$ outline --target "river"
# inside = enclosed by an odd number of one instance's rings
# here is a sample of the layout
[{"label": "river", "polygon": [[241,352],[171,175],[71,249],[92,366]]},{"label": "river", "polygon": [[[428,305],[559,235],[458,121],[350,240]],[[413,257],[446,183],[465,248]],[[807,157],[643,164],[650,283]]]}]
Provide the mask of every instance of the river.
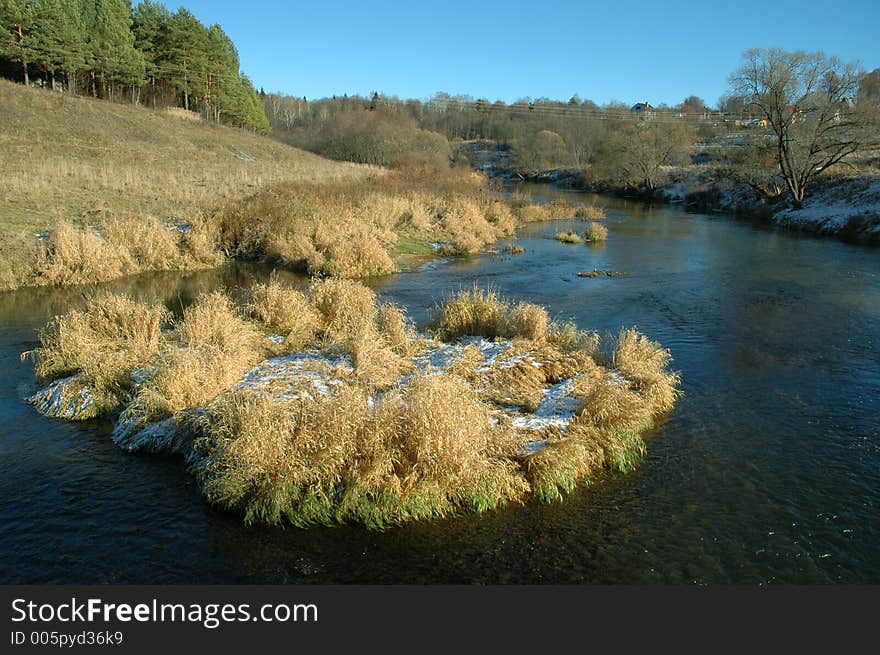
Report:
[{"label": "river", "polygon": [[[83,304],[83,289],[36,289],[0,295],[0,468],[0,583],[670,583],[675,584],[880,583],[880,250],[773,230],[730,218],[597,197],[594,202],[607,208],[608,241],[596,246],[560,244],[552,238],[557,230],[584,229],[581,220],[526,225],[514,240],[527,249],[522,255],[488,254],[460,260],[441,260],[371,283],[381,295],[404,305],[418,322],[426,321],[431,306],[450,290],[489,283],[508,296],[546,305],[553,316],[605,333],[633,325],[671,350],[685,393],[666,421],[647,437],[647,457],[635,474],[604,477],[558,504],[527,503],[484,515],[456,517],[374,532],[353,525],[331,528],[245,527],[239,517],[207,506],[181,460],[122,452],[111,443],[109,422],[66,423],[40,416],[24,399],[38,388],[30,362],[20,362],[18,354],[37,345],[36,332],[52,315]],[[149,275],[103,285],[180,309],[198,293],[219,286],[242,288],[267,274],[257,267],[237,266],[213,271]],[[578,278],[579,270],[619,270],[620,277]],[[566,196],[566,192],[535,186],[536,193]]]}]

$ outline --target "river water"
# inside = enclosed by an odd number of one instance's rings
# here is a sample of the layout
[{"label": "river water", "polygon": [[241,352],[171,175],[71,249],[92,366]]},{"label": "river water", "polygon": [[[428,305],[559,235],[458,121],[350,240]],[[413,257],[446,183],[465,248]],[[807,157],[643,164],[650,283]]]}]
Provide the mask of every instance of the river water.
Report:
[{"label": "river water", "polygon": [[[373,283],[379,294],[407,306],[416,321],[425,321],[432,305],[451,289],[491,284],[508,296],[546,305],[554,316],[605,333],[633,324],[672,351],[685,393],[666,421],[647,438],[649,452],[641,468],[629,476],[608,476],[557,504],[528,503],[485,515],[457,517],[373,532],[354,526],[327,528],[245,527],[238,516],[208,507],[178,459],[124,453],[111,444],[109,422],[66,423],[41,417],[24,399],[38,388],[30,362],[21,362],[18,354],[37,345],[36,332],[52,315],[83,304],[83,290],[32,290],[0,295],[0,583],[613,583],[880,583],[880,251],[772,230],[722,216],[708,216],[597,198],[608,212],[609,239],[602,246],[564,245],[552,239],[557,230],[584,228],[579,220],[527,225],[515,240],[527,250],[522,255],[488,254],[463,260],[437,261]],[[162,299],[177,311],[200,292],[222,285],[234,290],[266,275],[264,270],[241,266],[199,273],[151,275],[104,285],[146,299]],[[578,278],[576,272],[595,268],[624,272],[620,277]],[[540,194],[566,195],[542,186]]]}]

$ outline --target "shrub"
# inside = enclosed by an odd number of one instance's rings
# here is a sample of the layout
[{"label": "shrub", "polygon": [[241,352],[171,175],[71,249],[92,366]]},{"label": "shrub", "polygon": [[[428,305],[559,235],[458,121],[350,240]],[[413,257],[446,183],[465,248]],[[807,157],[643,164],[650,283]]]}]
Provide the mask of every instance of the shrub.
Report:
[{"label": "shrub", "polygon": [[584,241],[590,243],[604,241],[608,235],[608,230],[605,226],[598,223],[592,222],[588,226],[584,234]]},{"label": "shrub", "polygon": [[583,239],[577,234],[571,231],[564,231],[562,232],[557,232],[555,237],[557,241],[564,243],[571,244],[575,244],[582,243]]},{"label": "shrub", "polygon": [[318,153],[332,159],[385,166],[426,162],[448,165],[451,153],[447,139],[440,134],[419,129],[413,120],[401,115],[393,115],[377,111],[373,112],[340,112],[330,119],[312,147]]},{"label": "shrub", "polygon": [[576,208],[574,214],[576,218],[587,220],[601,220],[607,218],[604,209],[589,205],[581,205]]}]

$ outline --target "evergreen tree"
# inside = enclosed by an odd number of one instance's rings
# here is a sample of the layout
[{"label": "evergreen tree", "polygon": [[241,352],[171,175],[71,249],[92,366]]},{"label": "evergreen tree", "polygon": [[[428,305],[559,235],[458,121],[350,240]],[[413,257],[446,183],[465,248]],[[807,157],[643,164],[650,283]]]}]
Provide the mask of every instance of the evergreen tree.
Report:
[{"label": "evergreen tree", "polygon": [[164,4],[148,0],[143,0],[134,8],[132,28],[135,38],[135,47],[143,54],[145,66],[145,74],[149,84],[149,100],[154,108],[159,94],[158,84],[169,65],[170,54],[168,50],[168,36],[170,28],[171,13]]},{"label": "evergreen tree", "polygon": [[67,85],[71,92],[75,94],[76,72],[84,67],[86,58],[86,34],[81,15],[81,8],[77,0],[38,0],[34,5],[34,63],[41,67],[50,79],[52,89],[56,87],[55,73],[62,70],[67,76]]},{"label": "evergreen tree", "polygon": [[206,117],[218,123],[223,113],[228,113],[232,95],[231,91],[239,82],[239,56],[233,42],[225,33],[220,26],[215,24],[208,29],[207,49],[206,97],[205,107]]},{"label": "evergreen tree", "polygon": [[89,26],[90,40],[89,46],[95,69],[101,82],[101,95],[112,99],[114,82],[133,86],[141,83],[144,78],[145,67],[143,54],[135,48],[132,27],[131,3],[127,0],[94,0],[93,20]]},{"label": "evergreen tree", "polygon": [[171,18],[169,24],[168,45],[171,79],[171,85],[182,94],[184,108],[190,111],[192,99],[201,96],[204,90],[204,81],[201,77],[208,67],[207,54],[207,31],[203,24],[189,11],[181,7]]},{"label": "evergreen tree", "polygon": [[28,65],[34,54],[32,46],[33,10],[32,4],[26,0],[0,0],[0,26],[2,30],[0,37],[0,56],[19,63],[22,71],[22,78],[25,85],[30,84]]}]

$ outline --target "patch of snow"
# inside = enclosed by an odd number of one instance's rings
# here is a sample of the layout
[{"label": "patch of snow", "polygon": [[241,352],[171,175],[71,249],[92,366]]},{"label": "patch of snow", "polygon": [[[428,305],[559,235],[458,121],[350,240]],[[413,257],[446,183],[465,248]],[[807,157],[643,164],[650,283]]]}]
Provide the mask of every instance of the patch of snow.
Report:
[{"label": "patch of snow", "polygon": [[50,385],[34,394],[27,399],[29,403],[35,406],[40,412],[49,417],[70,420],[81,420],[91,418],[95,414],[97,400],[94,390],[90,387],[82,383],[80,373],[53,381]]},{"label": "patch of snow", "polygon": [[441,373],[455,364],[460,361],[463,355],[463,347],[457,344],[450,344],[431,349],[426,350],[411,358],[412,362],[420,371],[429,375],[435,375]]},{"label": "patch of snow", "polygon": [[305,351],[280,356],[265,361],[253,368],[233,387],[233,392],[245,389],[265,392],[277,397],[288,399],[304,398],[311,400],[315,398],[302,387],[310,385],[320,395],[329,395],[333,386],[343,385],[343,381],[334,376],[340,373],[349,374],[353,372],[352,359],[346,355],[327,355],[314,351]]},{"label": "patch of snow", "polygon": [[543,440],[537,440],[535,441],[527,442],[522,446],[521,453],[524,455],[528,455],[536,453],[542,450],[547,446],[547,442]]},{"label": "patch of snow", "polygon": [[578,375],[566,379],[546,389],[542,400],[537,410],[530,414],[516,416],[511,420],[514,427],[531,430],[540,430],[548,427],[567,428],[573,419],[579,405],[580,400],[571,395],[574,388],[574,383],[583,375]]},{"label": "patch of snow", "polygon": [[138,368],[130,371],[130,377],[133,387],[139,387],[154,376],[155,370],[144,369],[142,368]]},{"label": "patch of snow", "polygon": [[807,198],[800,209],[786,209],[775,214],[772,221],[781,224],[811,226],[823,232],[836,233],[855,216],[873,216],[880,217],[880,178],[873,179],[857,178],[852,181],[817,191],[813,196]]}]

